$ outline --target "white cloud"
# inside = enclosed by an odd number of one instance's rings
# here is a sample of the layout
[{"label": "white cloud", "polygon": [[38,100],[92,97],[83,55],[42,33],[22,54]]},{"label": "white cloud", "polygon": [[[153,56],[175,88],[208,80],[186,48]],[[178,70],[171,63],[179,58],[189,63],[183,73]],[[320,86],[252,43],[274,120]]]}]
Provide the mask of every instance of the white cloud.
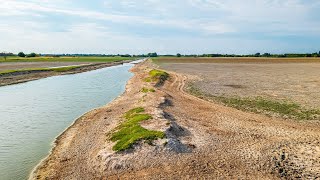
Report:
[{"label": "white cloud", "polygon": [[[320,17],[317,13],[320,9],[320,2],[315,0],[306,1],[298,0],[184,0],[125,0],[91,1],[86,3],[96,4],[97,8],[81,5],[73,0],[0,0],[0,37],[1,41],[0,48],[5,50],[24,48],[37,48],[42,51],[72,50],[77,51],[88,49],[102,50],[106,48],[111,49],[122,49],[126,50],[135,49],[139,51],[153,48],[165,51],[164,49],[179,49],[183,51],[180,46],[191,51],[193,47],[201,50],[219,47],[233,51],[227,45],[233,46],[235,44],[242,46],[240,39],[246,42],[252,42],[251,49],[261,46],[270,45],[271,41],[280,44],[277,38],[290,35],[295,36],[310,36],[320,39]],[[269,40],[259,40],[259,35],[274,37]],[[149,32],[148,37],[144,37],[146,28]],[[297,45],[290,45],[297,47],[307,46],[305,44]],[[55,31],[56,26],[61,27],[61,31]],[[157,32],[158,28],[165,32],[164,34]],[[282,46],[287,48],[287,43],[283,41]],[[139,29],[133,32],[130,27]],[[64,19],[54,19],[59,16]],[[139,41],[139,46],[133,45]],[[250,43],[245,43],[249,49]],[[122,32],[118,31],[123,25]],[[200,41],[204,42],[202,46]]]}]

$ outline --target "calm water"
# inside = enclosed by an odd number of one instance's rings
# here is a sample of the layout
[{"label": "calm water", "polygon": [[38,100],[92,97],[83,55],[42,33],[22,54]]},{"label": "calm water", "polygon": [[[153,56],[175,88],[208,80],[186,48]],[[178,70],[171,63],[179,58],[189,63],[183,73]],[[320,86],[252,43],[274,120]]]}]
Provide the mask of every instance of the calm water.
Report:
[{"label": "calm water", "polygon": [[126,82],[133,75],[128,71],[134,64],[123,64],[125,65],[116,66],[79,74],[52,77],[22,84],[0,87],[0,180],[11,180],[27,179],[30,172],[48,153],[52,146],[54,139],[74,121],[79,116],[92,109],[106,104],[124,92]]}]

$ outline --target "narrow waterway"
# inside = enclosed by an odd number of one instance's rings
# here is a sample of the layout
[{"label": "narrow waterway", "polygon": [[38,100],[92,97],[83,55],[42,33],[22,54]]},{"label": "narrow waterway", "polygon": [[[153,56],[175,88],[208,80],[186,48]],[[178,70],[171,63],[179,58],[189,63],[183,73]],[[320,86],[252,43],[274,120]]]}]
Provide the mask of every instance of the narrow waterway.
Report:
[{"label": "narrow waterway", "polygon": [[47,156],[52,147],[52,143],[56,137],[72,124],[75,119],[88,111],[100,106],[105,105],[124,92],[126,83],[133,75],[128,71],[134,64],[126,64],[115,66],[83,73],[71,75],[57,76],[38,80],[16,85],[0,87],[0,180],[20,180],[27,179],[30,172],[43,158]]}]

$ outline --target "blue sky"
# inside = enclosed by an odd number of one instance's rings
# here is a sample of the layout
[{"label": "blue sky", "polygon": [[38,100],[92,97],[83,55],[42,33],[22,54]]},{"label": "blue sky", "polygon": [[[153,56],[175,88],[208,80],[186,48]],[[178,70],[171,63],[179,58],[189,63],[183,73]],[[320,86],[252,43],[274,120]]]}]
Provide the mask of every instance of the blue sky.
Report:
[{"label": "blue sky", "polygon": [[320,51],[320,0],[314,0],[186,0],[58,0],[0,0],[0,51],[16,52],[63,53],[127,53],[134,54],[154,52],[165,54],[185,53],[189,54],[214,53],[235,53],[242,54],[259,52],[282,53],[293,53],[316,52]]}]

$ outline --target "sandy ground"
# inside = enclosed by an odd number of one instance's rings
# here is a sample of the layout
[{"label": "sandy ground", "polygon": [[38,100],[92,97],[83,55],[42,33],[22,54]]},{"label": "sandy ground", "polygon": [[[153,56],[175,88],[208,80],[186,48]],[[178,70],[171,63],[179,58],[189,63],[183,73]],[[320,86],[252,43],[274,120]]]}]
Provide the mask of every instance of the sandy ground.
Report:
[{"label": "sandy ground", "polygon": [[181,62],[179,63],[168,63],[162,64],[163,68],[180,73],[184,73],[197,76],[198,78],[193,84],[202,91],[217,96],[225,96],[230,97],[234,96],[239,97],[255,97],[260,96],[269,99],[290,101],[305,106],[313,108],[320,108],[320,70],[320,63],[261,63],[257,62],[243,63],[187,63]]},{"label": "sandy ground", "polygon": [[[320,176],[320,127],[318,122],[301,122],[271,118],[264,116],[240,111],[205,101],[185,93],[183,89],[186,82],[191,76],[170,72],[170,79],[161,87],[157,87],[155,93],[144,94],[140,91],[142,87],[152,88],[152,84],[142,81],[148,75],[148,71],[156,65],[146,62],[136,66],[131,70],[136,74],[128,83],[124,94],[108,105],[92,111],[80,118],[56,140],[56,145],[52,152],[32,174],[31,179],[206,179],[280,179],[309,178],[313,179]],[[142,124],[144,128],[165,131],[167,139],[155,141],[153,146],[141,142],[132,149],[121,153],[115,153],[111,150],[113,143],[109,141],[108,134],[123,120],[122,115],[130,109],[141,106],[155,118]]]},{"label": "sandy ground", "polygon": [[21,66],[23,70],[29,66],[32,68],[49,67],[54,67],[78,65],[81,67],[74,69],[73,69],[69,71],[62,72],[44,71],[36,71],[18,72],[2,75],[0,73],[0,86],[4,86],[9,85],[21,83],[35,80],[52,76],[71,74],[79,73],[98,69],[112,66],[124,63],[125,62],[132,62],[130,61],[117,61],[119,62],[101,63],[93,63],[89,64],[81,62],[70,62],[72,63],[57,62],[49,63],[51,62],[44,63],[40,62],[34,63],[0,63],[0,69],[3,68],[3,69],[7,68],[14,69],[21,69]]}]

